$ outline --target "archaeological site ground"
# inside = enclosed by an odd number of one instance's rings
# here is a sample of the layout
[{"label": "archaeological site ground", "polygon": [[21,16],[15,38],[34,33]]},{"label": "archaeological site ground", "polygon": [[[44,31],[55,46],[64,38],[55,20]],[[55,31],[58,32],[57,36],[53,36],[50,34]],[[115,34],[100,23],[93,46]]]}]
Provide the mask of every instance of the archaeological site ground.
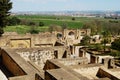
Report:
[{"label": "archaeological site ground", "polygon": [[[61,32],[55,31],[51,32],[53,33],[47,32],[36,34],[29,34],[29,33],[22,35],[18,34],[14,32],[7,32],[1,37],[0,38],[0,47],[1,45],[0,52],[0,80],[119,80],[120,78],[120,70],[119,65],[116,65],[114,57],[106,54],[103,55],[102,51],[97,51],[90,49],[88,49],[88,46],[84,46],[79,44],[83,37],[86,35],[90,36],[92,30],[88,29],[81,29],[71,30],[65,29],[65,30]],[[96,43],[99,43],[101,39],[96,37]],[[95,42],[91,41],[89,42],[93,43]]]}]

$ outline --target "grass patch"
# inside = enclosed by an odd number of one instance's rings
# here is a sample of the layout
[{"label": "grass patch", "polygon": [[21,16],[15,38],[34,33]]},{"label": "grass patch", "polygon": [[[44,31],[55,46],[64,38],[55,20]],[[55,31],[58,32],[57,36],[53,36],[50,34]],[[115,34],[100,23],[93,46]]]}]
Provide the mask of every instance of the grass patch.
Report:
[{"label": "grass patch", "polygon": [[34,22],[42,22],[46,25],[44,26],[56,25],[63,26],[61,25],[66,24],[69,29],[78,29],[82,27],[84,25],[80,22],[78,22],[74,21],[76,22],[72,21],[68,21],[54,20],[37,20]]},{"label": "grass patch", "polygon": [[[18,25],[14,26],[8,26],[4,28],[4,31],[7,32],[17,32],[18,34],[22,34],[29,33],[30,30],[32,26],[21,25]],[[48,27],[46,26],[42,27],[36,27],[36,28],[39,32],[43,32],[48,31]]]}]

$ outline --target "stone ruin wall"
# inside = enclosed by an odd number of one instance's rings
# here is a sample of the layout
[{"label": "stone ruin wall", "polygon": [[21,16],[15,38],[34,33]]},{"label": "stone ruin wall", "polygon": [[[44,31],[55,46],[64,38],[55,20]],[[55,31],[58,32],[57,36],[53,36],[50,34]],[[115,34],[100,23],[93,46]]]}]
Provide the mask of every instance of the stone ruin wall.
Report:
[{"label": "stone ruin wall", "polygon": [[78,39],[82,36],[87,35],[89,35],[90,37],[91,31],[90,29],[81,29],[73,30],[69,30],[65,29],[63,33],[64,38],[69,38],[70,37],[70,33],[73,33],[71,37],[73,39]]},{"label": "stone ruin wall", "polygon": [[51,33],[51,34],[42,33],[40,34],[33,34],[19,35],[15,34],[17,35],[9,35],[11,34],[7,35],[2,35],[4,36],[0,37],[0,47],[16,48],[24,48],[37,47],[41,47],[42,45],[51,47],[54,46],[57,39],[55,35]]},{"label": "stone ruin wall", "polygon": [[[57,33],[61,33],[60,32],[56,32],[50,33],[48,32],[36,34],[30,34],[20,35],[14,32],[7,32],[1,37],[0,38],[0,47],[16,48],[23,48],[38,47],[47,47],[45,46],[49,47],[53,47],[54,46],[57,39]],[[85,29],[87,30],[82,29],[78,30],[79,29],[75,30],[68,30],[66,29],[62,32],[61,32],[63,39],[63,40],[67,40],[67,42],[68,44],[73,43],[71,44],[75,43],[79,43],[81,38],[82,33],[87,34],[85,35],[90,35],[91,32],[90,29]],[[69,35],[70,32],[72,32],[75,34],[73,35]],[[68,39],[71,38],[72,38],[73,41],[71,42],[72,41]]]},{"label": "stone ruin wall", "polygon": [[73,30],[69,30],[65,29],[63,32],[63,39],[67,41],[67,45],[71,45],[80,43],[80,42],[84,35],[86,35],[90,36],[91,32],[91,30],[89,29],[81,29]]},{"label": "stone ruin wall", "polygon": [[19,67],[21,66],[17,66],[19,65],[13,60],[15,59],[11,59],[13,58],[8,54],[9,53],[4,50],[1,50],[2,55],[1,53],[2,60],[2,64],[5,66],[6,66],[7,69],[11,72],[13,72],[11,73],[15,76],[22,76],[27,74]]},{"label": "stone ruin wall", "polygon": [[31,52],[27,51],[23,52],[15,52],[18,54],[27,61],[31,61],[38,65],[42,70],[44,66],[44,64],[45,64],[47,60],[52,59],[54,59],[55,58],[54,53],[54,51],[48,50],[35,50]]},{"label": "stone ruin wall", "polygon": [[[61,59],[66,51],[65,47],[45,47],[47,48],[42,47],[40,48],[30,48],[26,49],[28,48],[19,49],[15,49],[15,52],[18,54],[27,61],[31,61],[38,65],[42,70],[44,66],[44,64],[45,64],[47,60],[54,59]],[[66,55],[68,54],[67,52]]]},{"label": "stone ruin wall", "polygon": [[61,63],[67,66],[76,65],[84,64],[88,64],[88,59],[86,58],[73,58],[69,59],[63,59],[59,61]]}]

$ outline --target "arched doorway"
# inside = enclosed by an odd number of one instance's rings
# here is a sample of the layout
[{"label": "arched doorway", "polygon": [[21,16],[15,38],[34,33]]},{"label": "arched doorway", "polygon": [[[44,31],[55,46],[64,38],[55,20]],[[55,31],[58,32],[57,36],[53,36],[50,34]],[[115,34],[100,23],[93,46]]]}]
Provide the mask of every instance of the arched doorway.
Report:
[{"label": "arched doorway", "polygon": [[84,54],[82,50],[79,48],[79,57],[83,57],[83,53]]},{"label": "arched doorway", "polygon": [[63,58],[67,58],[67,51],[65,51],[62,57]]},{"label": "arched doorway", "polygon": [[69,35],[73,35],[76,34],[72,31],[71,31],[67,34]]},{"label": "arched doorway", "polygon": [[63,36],[61,33],[57,33],[57,38],[62,38]]},{"label": "arched doorway", "polygon": [[75,33],[72,31],[71,30],[68,34],[68,37],[72,39],[75,39]]}]

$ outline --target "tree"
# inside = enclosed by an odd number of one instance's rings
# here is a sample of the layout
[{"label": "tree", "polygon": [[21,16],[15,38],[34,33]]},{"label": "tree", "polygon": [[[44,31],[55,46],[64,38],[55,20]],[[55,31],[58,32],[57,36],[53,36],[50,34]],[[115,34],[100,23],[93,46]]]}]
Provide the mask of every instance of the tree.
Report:
[{"label": "tree", "polygon": [[39,22],[39,26],[44,26],[44,23],[43,22]]},{"label": "tree", "polygon": [[89,23],[84,23],[82,27],[82,29],[90,29],[91,27]]},{"label": "tree", "polygon": [[19,25],[21,21],[20,19],[16,17],[13,17],[9,19],[8,22],[10,24],[7,24],[11,26],[18,25]]},{"label": "tree", "polygon": [[90,42],[90,38],[91,40],[90,36],[87,36],[87,35],[83,37],[81,41],[81,45],[88,45]]},{"label": "tree", "polygon": [[10,0],[0,0],[0,35],[1,37],[4,32],[3,28],[7,25],[8,15],[9,17],[10,13],[9,11],[12,7],[12,2],[11,4]]},{"label": "tree", "polygon": [[96,42],[96,38],[94,38],[91,40],[95,43]]},{"label": "tree", "polygon": [[72,20],[75,21],[75,17],[72,17]]},{"label": "tree", "polygon": [[120,38],[116,39],[115,38],[114,42],[111,43],[111,48],[116,50],[120,51]]},{"label": "tree", "polygon": [[39,30],[37,30],[36,23],[31,21],[29,23],[28,21],[28,26],[30,26],[30,28],[29,32],[32,34],[38,34],[39,32]]},{"label": "tree", "polygon": [[100,42],[104,45],[104,51],[105,53],[106,45],[107,43],[111,42],[110,35],[109,31],[104,31],[102,32],[103,38],[104,39]]},{"label": "tree", "polygon": [[37,24],[34,22],[30,21],[29,23],[28,21],[28,26],[35,26]]},{"label": "tree", "polygon": [[39,33],[39,29],[38,31],[37,28],[34,26],[30,26],[30,28],[29,32],[32,34],[38,34]]},{"label": "tree", "polygon": [[51,25],[50,24],[49,29],[50,32],[55,31],[62,31],[62,27],[57,25]]},{"label": "tree", "polygon": [[93,44],[89,46],[89,48],[94,50],[99,51],[103,49],[102,45],[100,44]]},{"label": "tree", "polygon": [[25,19],[21,19],[20,24],[21,25],[28,25],[28,23],[29,21]]},{"label": "tree", "polygon": [[64,22],[61,26],[63,30],[68,28],[66,27],[69,26],[65,23]]}]

